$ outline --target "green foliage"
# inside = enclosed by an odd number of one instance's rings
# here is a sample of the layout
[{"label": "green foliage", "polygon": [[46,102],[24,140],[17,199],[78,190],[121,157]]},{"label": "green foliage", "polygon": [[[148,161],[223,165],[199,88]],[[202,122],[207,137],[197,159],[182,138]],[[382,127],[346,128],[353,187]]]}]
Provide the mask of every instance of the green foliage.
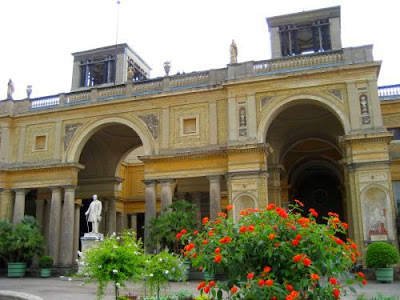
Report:
[{"label": "green foliage", "polygon": [[366,255],[366,263],[368,268],[384,268],[389,267],[398,262],[399,258],[399,254],[395,246],[388,243],[382,242],[374,242],[367,248]]},{"label": "green foliage", "polygon": [[176,253],[180,253],[181,245],[175,238],[176,234],[183,228],[191,232],[196,226],[196,210],[194,205],[184,200],[178,200],[180,201],[173,202],[159,217],[151,219],[149,223],[149,228],[150,232],[148,245],[157,248],[158,245],[162,249],[168,248],[169,249]]},{"label": "green foliage", "polygon": [[171,280],[182,280],[184,277],[184,270],[185,268],[181,259],[176,255],[169,253],[166,251],[159,252],[161,253],[146,256],[145,265],[143,276],[145,280],[144,283],[146,287],[149,287],[151,295],[152,294],[156,293],[157,297],[160,297],[160,289]]},{"label": "green foliage", "polygon": [[7,220],[0,220],[0,258],[7,262],[29,262],[35,254],[41,254],[43,251],[45,243],[42,235],[34,217],[29,216],[25,216],[21,222],[14,225]]},{"label": "green foliage", "polygon": [[97,245],[85,252],[82,265],[89,278],[86,282],[96,281],[98,288],[97,299],[103,299],[105,288],[109,282],[113,282],[117,296],[119,287],[124,287],[127,280],[134,281],[140,279],[143,269],[143,263],[144,257],[142,243],[136,240],[135,232],[130,231],[126,231],[119,237],[113,235],[106,238]]},{"label": "green foliage", "polygon": [[367,298],[364,296],[359,296],[358,295],[357,300],[397,300],[400,298],[397,296],[386,296],[381,293],[378,293],[377,296],[371,297],[372,298]]},{"label": "green foliage", "polygon": [[[213,222],[203,219],[204,231],[185,234],[182,238],[188,241],[184,249],[184,255],[192,259],[193,266],[198,267],[213,273],[221,272],[227,276],[227,280],[223,282],[210,281],[201,283],[198,288],[202,294],[206,294],[215,299],[222,299],[223,293],[228,293],[231,299],[271,299],[275,296],[279,299],[333,299],[346,292],[345,288],[356,282],[366,284],[365,275],[360,272],[354,275],[349,273],[359,255],[356,245],[350,241],[345,242],[338,237],[339,234],[346,234],[347,224],[342,222],[336,214],[330,213],[330,218],[325,218],[328,224],[320,224],[316,222],[317,213],[314,209],[306,217],[301,215],[301,202],[297,205],[291,206],[289,211],[270,205],[265,209],[250,209],[240,212],[240,218],[235,222],[221,212],[218,219]],[[323,275],[328,281],[320,281]]]},{"label": "green foliage", "polygon": [[42,256],[39,261],[39,267],[42,268],[52,268],[53,264],[53,260],[51,256]]}]

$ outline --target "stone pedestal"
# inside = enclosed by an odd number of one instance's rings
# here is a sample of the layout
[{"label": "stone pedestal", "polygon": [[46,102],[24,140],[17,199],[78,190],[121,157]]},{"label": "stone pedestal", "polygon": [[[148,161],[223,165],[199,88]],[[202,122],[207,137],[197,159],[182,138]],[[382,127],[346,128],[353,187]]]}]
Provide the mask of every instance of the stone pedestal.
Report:
[{"label": "stone pedestal", "polygon": [[[79,238],[81,239],[81,244],[82,248],[81,255],[80,259],[81,259],[85,256],[85,252],[89,250],[90,248],[98,246],[103,240],[104,239],[104,235],[100,233],[85,233],[83,237]],[[82,266],[79,262],[78,267],[78,273],[80,273],[84,274],[84,266]]]}]

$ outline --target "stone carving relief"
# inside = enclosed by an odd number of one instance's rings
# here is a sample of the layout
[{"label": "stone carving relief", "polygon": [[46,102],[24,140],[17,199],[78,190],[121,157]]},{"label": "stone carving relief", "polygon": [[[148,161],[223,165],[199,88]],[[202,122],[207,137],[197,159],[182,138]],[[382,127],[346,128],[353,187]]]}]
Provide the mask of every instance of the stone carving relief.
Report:
[{"label": "stone carving relief", "polygon": [[149,115],[143,115],[138,117],[144,122],[154,138],[155,139],[159,138],[158,137],[159,124],[157,115],[151,114],[147,114]]},{"label": "stone carving relief", "polygon": [[332,95],[336,98],[342,101],[343,101],[343,97],[342,92],[340,89],[334,89],[327,91],[327,92]]},{"label": "stone carving relief", "polygon": [[380,188],[376,187],[370,187],[365,193],[363,204],[363,215],[366,237],[367,238],[372,241],[383,240],[388,240],[388,236],[390,239],[391,233],[389,232],[390,228],[388,218],[390,218],[391,213],[388,206],[388,201],[387,196],[384,190]]},{"label": "stone carving relief", "polygon": [[371,122],[370,117],[368,102],[368,98],[366,94],[361,94],[359,98],[361,114],[362,124],[368,124]]},{"label": "stone carving relief", "polygon": [[261,100],[261,108],[263,108],[271,101],[273,97],[263,97]]},{"label": "stone carving relief", "polygon": [[245,107],[240,107],[239,110],[239,137],[243,137],[247,136],[247,120],[246,111]]},{"label": "stone carving relief", "polygon": [[64,139],[64,152],[68,147],[70,142],[74,135],[76,131],[82,124],[83,123],[71,123],[73,124],[68,124],[65,126]]}]

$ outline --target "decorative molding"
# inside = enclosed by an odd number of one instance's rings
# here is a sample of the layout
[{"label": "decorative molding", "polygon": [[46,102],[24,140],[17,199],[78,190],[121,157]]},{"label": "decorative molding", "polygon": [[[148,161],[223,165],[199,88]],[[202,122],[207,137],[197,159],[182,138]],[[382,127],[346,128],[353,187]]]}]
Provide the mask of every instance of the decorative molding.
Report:
[{"label": "decorative molding", "polygon": [[263,108],[275,97],[269,96],[265,96],[267,97],[262,97],[261,100],[261,108]]},{"label": "decorative molding", "polygon": [[144,122],[151,133],[154,139],[156,139],[158,138],[159,126],[158,116],[155,114],[149,114],[145,115],[142,115],[138,117]]},{"label": "decorative molding", "polygon": [[69,144],[73,137],[76,131],[82,124],[83,123],[73,123],[71,124],[67,124],[65,125],[64,136],[64,151],[68,148]]},{"label": "decorative molding", "polygon": [[341,101],[343,101],[343,97],[342,90],[340,89],[333,89],[331,90],[325,91],[329,94],[333,96]]}]

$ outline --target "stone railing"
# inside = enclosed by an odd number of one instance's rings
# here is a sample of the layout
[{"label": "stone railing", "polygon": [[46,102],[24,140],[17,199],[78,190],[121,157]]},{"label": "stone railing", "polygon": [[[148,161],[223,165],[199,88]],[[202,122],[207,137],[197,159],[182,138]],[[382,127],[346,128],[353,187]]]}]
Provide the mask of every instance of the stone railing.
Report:
[{"label": "stone railing", "polygon": [[400,84],[396,84],[398,85],[393,85],[378,87],[378,93],[380,100],[389,100],[400,99]]},{"label": "stone railing", "polygon": [[[372,51],[372,47],[369,45],[356,48],[347,48],[340,50],[286,57],[254,62],[252,61],[228,65],[226,68],[161,77],[147,80],[128,82],[124,84],[118,85],[95,87],[73,92],[39,98],[14,101],[9,99],[0,102],[0,115],[14,114],[18,114],[34,110],[47,109],[55,109],[65,107],[72,105],[91,105],[104,100],[110,101],[128,99],[131,97],[143,97],[147,95],[156,94],[178,90],[182,91],[207,86],[214,86],[249,78],[256,76],[267,76],[281,71],[284,72],[323,68],[326,67],[350,64],[373,62]],[[380,87],[380,96],[385,97],[394,97],[394,95],[400,94],[398,86]]]},{"label": "stone railing", "polygon": [[31,103],[30,108],[33,109],[39,109],[50,108],[56,106],[58,106],[60,102],[60,96],[58,95],[54,95],[52,96],[48,96],[40,98],[31,99],[30,102]]},{"label": "stone railing", "polygon": [[253,68],[255,73],[262,73],[275,71],[287,69],[293,69],[322,65],[344,63],[344,56],[343,51],[339,50],[339,51],[324,52],[318,53],[295,56],[276,59],[258,62],[254,64]]}]

